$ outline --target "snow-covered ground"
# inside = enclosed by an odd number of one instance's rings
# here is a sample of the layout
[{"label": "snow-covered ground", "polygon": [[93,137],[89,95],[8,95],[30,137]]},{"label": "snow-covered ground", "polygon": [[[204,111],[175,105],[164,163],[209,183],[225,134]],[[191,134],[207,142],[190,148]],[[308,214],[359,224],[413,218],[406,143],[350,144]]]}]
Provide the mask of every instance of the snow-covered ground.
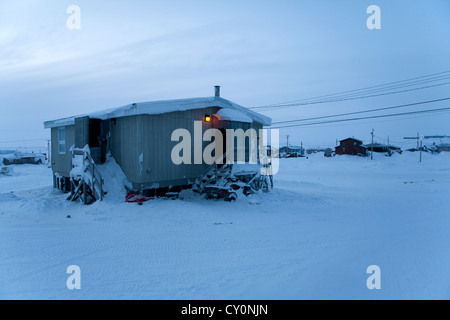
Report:
[{"label": "snow-covered ground", "polygon": [[[375,153],[375,159],[346,156],[326,158],[319,154],[304,158],[280,159],[280,172],[275,178],[275,189],[267,194],[260,194],[231,203],[203,199],[189,192],[184,192],[184,200],[152,200],[141,206],[124,202],[124,198],[111,191],[104,201],[88,206],[65,201],[66,195],[52,189],[51,171],[44,165],[13,166],[13,176],[0,176],[0,298],[65,299],[142,299],[315,299],[342,298],[359,299],[450,298],[450,154],[424,154],[422,163],[418,163],[418,153],[406,153],[389,158]],[[366,286],[368,265],[378,265],[381,269],[381,290],[369,290]],[[67,290],[68,265],[78,265],[81,269],[81,290]]]}]

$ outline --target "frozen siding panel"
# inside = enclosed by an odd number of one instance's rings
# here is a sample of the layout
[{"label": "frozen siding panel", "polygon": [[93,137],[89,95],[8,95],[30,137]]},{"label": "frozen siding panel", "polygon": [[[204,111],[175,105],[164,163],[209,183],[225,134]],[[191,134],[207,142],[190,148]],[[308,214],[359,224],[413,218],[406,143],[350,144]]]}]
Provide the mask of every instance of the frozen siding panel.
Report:
[{"label": "frozen siding panel", "polygon": [[89,145],[89,117],[85,117],[76,118],[75,121],[75,146],[78,148],[84,148],[88,143]]}]

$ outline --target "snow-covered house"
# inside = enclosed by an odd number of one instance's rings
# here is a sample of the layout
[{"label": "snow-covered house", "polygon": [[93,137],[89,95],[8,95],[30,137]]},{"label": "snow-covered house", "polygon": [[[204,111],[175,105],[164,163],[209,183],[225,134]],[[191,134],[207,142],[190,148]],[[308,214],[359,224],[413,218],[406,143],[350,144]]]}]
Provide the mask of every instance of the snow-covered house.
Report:
[{"label": "snow-covered house", "polygon": [[297,157],[298,156],[304,156],[305,152],[305,150],[302,146],[298,146],[288,145],[290,146],[286,146],[279,148],[279,152],[281,156],[282,153],[285,157],[293,156]]},{"label": "snow-covered house", "polygon": [[[271,119],[221,97],[217,86],[215,96],[209,97],[135,103],[107,110],[45,122],[43,127],[51,129],[52,153],[51,161],[54,177],[65,180],[63,185],[67,186],[72,168],[73,148],[83,148],[89,146],[91,156],[95,163],[104,163],[107,154],[111,155],[122,169],[129,182],[133,185],[134,190],[144,190],[189,185],[209,166],[205,163],[197,164],[175,164],[171,159],[172,148],[180,142],[171,140],[173,131],[180,128],[188,130],[192,136],[192,154],[194,154],[194,121],[202,121],[201,136],[208,128],[218,128],[224,135],[227,129],[245,129],[254,128],[258,134],[260,129],[271,124]],[[201,141],[202,149],[210,143]]]},{"label": "snow-covered house", "polygon": [[336,147],[335,148],[335,153],[338,155],[345,155],[343,154],[352,155],[366,155],[368,149],[363,146],[363,141],[353,138],[346,138],[348,139],[341,140],[339,141],[340,145]]}]

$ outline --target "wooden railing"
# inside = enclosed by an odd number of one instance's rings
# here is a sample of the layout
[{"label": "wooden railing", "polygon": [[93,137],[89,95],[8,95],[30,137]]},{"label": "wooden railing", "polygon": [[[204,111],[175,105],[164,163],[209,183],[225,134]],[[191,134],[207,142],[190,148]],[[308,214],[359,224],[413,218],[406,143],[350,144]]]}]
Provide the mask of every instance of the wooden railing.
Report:
[{"label": "wooden railing", "polygon": [[[78,188],[72,192],[72,199],[73,197],[73,193],[80,189],[82,185],[86,184],[90,189],[95,199],[102,201],[104,197],[104,192],[103,187],[104,181],[94,161],[91,156],[89,151],[85,149],[73,149],[72,154],[73,159],[77,154],[83,157],[83,165],[85,169],[83,173],[87,172],[91,175],[90,179],[86,179],[82,176],[79,182]],[[83,194],[84,202],[86,202],[86,193],[88,192],[87,188],[83,186]]]},{"label": "wooden railing", "polygon": [[103,186],[104,182],[102,177],[91,156],[89,152],[85,152],[85,156],[86,158],[89,162],[87,169],[90,173],[92,177],[92,182],[91,189],[93,192],[96,199],[102,201],[104,196]]}]

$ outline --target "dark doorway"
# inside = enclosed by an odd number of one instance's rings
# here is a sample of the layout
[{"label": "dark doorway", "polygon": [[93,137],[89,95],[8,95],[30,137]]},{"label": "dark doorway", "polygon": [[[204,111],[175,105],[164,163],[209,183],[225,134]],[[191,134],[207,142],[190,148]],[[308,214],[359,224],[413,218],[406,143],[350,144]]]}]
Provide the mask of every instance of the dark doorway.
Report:
[{"label": "dark doorway", "polygon": [[101,120],[99,119],[89,119],[89,147],[91,148],[100,147],[100,143],[99,139],[101,135]]},{"label": "dark doorway", "polygon": [[104,134],[102,134],[102,125],[103,121],[99,119],[89,119],[89,146],[91,151],[91,155],[95,163],[104,163],[106,160],[106,138]]}]

